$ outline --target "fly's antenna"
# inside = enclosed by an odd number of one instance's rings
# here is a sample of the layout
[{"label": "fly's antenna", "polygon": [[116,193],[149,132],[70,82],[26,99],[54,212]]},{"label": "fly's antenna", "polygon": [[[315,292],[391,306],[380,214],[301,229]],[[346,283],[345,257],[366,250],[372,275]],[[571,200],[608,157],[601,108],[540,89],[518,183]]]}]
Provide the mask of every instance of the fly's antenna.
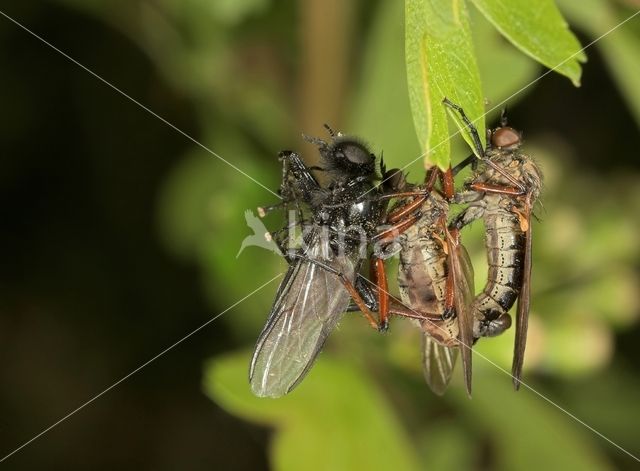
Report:
[{"label": "fly's antenna", "polygon": [[507,126],[508,122],[507,115],[507,107],[506,104],[504,108],[502,108],[500,118],[500,123],[501,127],[503,127]]},{"label": "fly's antenna", "polygon": [[457,112],[468,129],[474,144],[475,149],[477,153],[480,158],[484,158],[485,152],[480,139],[478,133],[477,129],[466,115],[463,109],[458,105],[452,102],[446,97],[442,100],[444,104]]},{"label": "fly's antenna", "polygon": [[323,124],[324,127],[328,132],[332,138],[334,138],[341,135],[340,134],[340,133],[335,131],[326,123]]}]

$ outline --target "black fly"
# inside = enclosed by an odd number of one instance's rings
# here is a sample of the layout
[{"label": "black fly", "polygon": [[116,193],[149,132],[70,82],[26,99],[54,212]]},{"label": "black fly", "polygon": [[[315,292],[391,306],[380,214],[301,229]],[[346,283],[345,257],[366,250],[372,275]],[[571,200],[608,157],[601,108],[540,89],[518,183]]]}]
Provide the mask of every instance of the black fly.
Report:
[{"label": "black fly", "polygon": [[[334,132],[327,127],[331,136],[330,142],[315,138],[305,138],[318,146],[321,157],[321,168],[308,168],[296,152],[284,151],[280,155],[284,165],[281,193],[285,206],[295,204],[305,226],[302,247],[295,249],[281,247],[289,263],[289,268],[277,292],[275,301],[265,326],[259,337],[251,360],[249,378],[253,392],[258,396],[279,397],[291,391],[307,374],[329,334],[337,324],[353,299],[373,327],[378,328],[378,324],[360,294],[358,273],[365,258],[367,245],[384,215],[386,204],[380,197],[384,189],[377,186],[376,157],[359,140]],[[321,170],[327,177],[327,183],[321,187],[311,170]],[[381,162],[380,169],[384,175],[384,167]]]}]

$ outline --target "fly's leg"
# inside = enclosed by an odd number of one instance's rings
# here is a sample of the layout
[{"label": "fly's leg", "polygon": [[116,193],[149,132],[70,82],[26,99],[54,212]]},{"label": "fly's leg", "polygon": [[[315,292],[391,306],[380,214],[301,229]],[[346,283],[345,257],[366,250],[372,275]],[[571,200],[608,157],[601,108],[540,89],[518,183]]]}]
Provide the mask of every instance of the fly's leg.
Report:
[{"label": "fly's leg", "polygon": [[455,294],[454,289],[454,282],[451,270],[449,270],[447,274],[445,288],[444,310],[441,316],[443,320],[448,320],[454,317],[455,315],[454,298]]},{"label": "fly's leg", "polygon": [[[392,226],[378,233],[372,238],[372,242],[377,243],[391,242],[404,232],[414,225],[420,218],[420,214],[410,214],[417,211],[422,205],[428,196],[427,194],[418,197],[409,203],[397,209],[389,214],[386,219]],[[371,258],[370,267],[370,275],[372,279],[377,287],[380,325],[380,330],[388,330],[389,301],[388,284],[385,269],[384,261],[374,254]],[[433,181],[428,186],[428,192],[433,185]],[[434,171],[431,175],[435,175]]]},{"label": "fly's leg", "polygon": [[[453,271],[449,265],[446,281],[445,290],[445,300],[444,311],[442,316],[444,320],[452,318],[455,314],[455,291]],[[453,201],[455,194],[455,188],[451,166],[446,172],[440,172],[440,178],[445,198],[449,201]],[[439,222],[446,237],[447,223],[446,216],[443,216]],[[442,241],[445,253],[456,250],[456,247],[446,247],[447,241]],[[455,238],[450,238],[456,246],[459,242],[459,231],[455,229]]]},{"label": "fly's leg", "polygon": [[388,328],[389,302],[388,283],[385,268],[384,261],[373,254],[370,263],[370,275],[372,280],[376,287],[378,308],[379,326],[379,331],[386,331]]},{"label": "fly's leg", "polygon": [[295,188],[301,195],[302,202],[310,202],[312,196],[320,187],[319,183],[312,174],[310,170],[297,153],[290,151],[282,151],[279,155],[280,159],[284,162],[286,169],[283,173],[283,180],[281,188],[285,201],[296,198],[289,198],[290,187],[286,184],[289,182],[289,174],[291,174]]},{"label": "fly's leg", "polygon": [[474,172],[477,168],[479,160],[475,154],[472,154],[466,158],[454,167],[452,169],[452,175],[454,176],[458,174],[462,170],[470,164]]},{"label": "fly's leg", "polygon": [[483,217],[485,210],[485,206],[483,200],[476,203],[478,204],[473,204],[464,209],[464,210],[455,216],[449,224],[449,230],[460,231],[462,228],[476,220],[480,219]]},{"label": "fly's leg", "polygon": [[[442,324],[442,314],[419,311],[410,308],[401,303],[394,298],[390,298],[389,305],[389,313],[399,316],[414,319],[421,321],[425,321],[431,325],[438,325]],[[432,328],[429,333],[437,331]],[[439,327],[433,327],[436,329]],[[437,335],[442,335],[442,333]]]},{"label": "fly's leg", "polygon": [[483,158],[485,154],[477,129],[471,121],[466,115],[463,109],[458,105],[452,102],[446,97],[443,99],[443,103],[450,108],[456,111],[460,116],[463,122],[467,127],[471,136],[478,157]]},{"label": "fly's leg", "polygon": [[422,206],[426,199],[426,196],[422,195],[413,200],[413,201],[393,210],[387,215],[386,220],[387,223],[392,224],[397,223],[408,217]]},{"label": "fly's leg", "polygon": [[[362,299],[370,311],[378,311],[378,306],[377,293],[371,286],[372,282],[367,279],[363,276],[359,274],[356,279],[354,286],[362,298]],[[361,310],[352,299],[345,312],[358,312]]]},{"label": "fly's leg", "polygon": [[320,261],[309,258],[301,254],[294,254],[292,258],[297,258],[317,265],[323,269],[337,276],[361,312],[372,328],[379,330],[379,326],[372,312],[367,305],[367,304],[352,282],[341,272],[326,264]]},{"label": "fly's leg", "polygon": [[[422,205],[428,196],[426,192],[430,192],[435,179],[435,172],[432,172],[432,176],[428,181],[424,194],[415,198],[409,203],[393,211],[387,216],[386,221],[394,225],[376,234],[372,239],[372,242],[377,243],[391,242],[404,232],[414,225],[420,218],[419,214],[414,214]],[[371,258],[370,267],[370,275],[377,288],[380,325],[380,330],[387,330],[388,326],[389,305],[390,301],[388,290],[388,285],[385,268],[384,261],[374,254]]]},{"label": "fly's leg", "polygon": [[[309,203],[312,196],[320,187],[316,179],[311,173],[310,168],[306,166],[298,154],[291,151],[283,151],[279,153],[279,160],[283,163],[281,187],[279,192],[283,200],[276,204],[257,208],[258,214],[262,219],[269,213],[277,209],[287,209],[291,203],[295,203],[295,209],[297,212],[298,220],[302,222],[304,217],[302,208],[298,202]],[[281,234],[285,231],[289,231],[297,225],[297,221],[289,224],[279,230],[265,234],[265,237],[270,237],[276,244],[289,263],[294,259],[288,255],[288,250],[285,249]]]},{"label": "fly's leg", "polygon": [[450,166],[449,169],[444,172],[440,171],[438,172],[440,177],[444,195],[447,201],[453,201],[455,194],[455,187],[453,177],[453,172]]},{"label": "fly's leg", "polygon": [[487,204],[481,192],[471,189],[470,190],[462,191],[454,195],[453,202],[460,204],[470,204],[465,209],[453,218],[449,225],[449,229],[456,231],[456,234],[464,227],[474,221],[483,217],[486,205]]},{"label": "fly's leg", "polygon": [[413,197],[414,199],[408,203],[388,213],[385,221],[392,224],[401,220],[416,210],[425,202],[433,188],[439,172],[436,168],[429,172],[428,172],[425,178],[425,183],[422,189],[418,189],[414,191],[396,192],[388,193],[381,196],[380,199],[404,198]]},{"label": "fly's leg", "polygon": [[[389,242],[396,238],[416,223],[420,219],[420,215],[417,211],[427,199],[434,186],[437,176],[441,174],[440,170],[434,169],[426,175],[424,189],[418,192],[412,192],[406,193],[410,196],[419,195],[408,203],[390,212],[386,218],[386,222],[393,225],[372,237],[372,242]],[[405,195],[405,193],[395,193],[396,194],[384,195],[387,197],[396,197]],[[443,186],[445,186],[445,181],[443,178]]]},{"label": "fly's leg", "polygon": [[[448,266],[445,285],[444,308],[442,315],[442,320],[449,320],[455,316],[455,289],[453,271],[450,266]],[[455,247],[449,247],[446,240],[438,238],[443,247],[444,252],[447,254],[456,249]],[[446,232],[446,219],[442,219],[441,223]],[[454,243],[458,244],[457,238]],[[458,234],[457,230],[455,233]]]},{"label": "fly's leg", "polygon": [[420,219],[420,215],[416,214],[409,217],[403,220],[380,232],[371,238],[371,242],[376,243],[387,242],[391,242],[411,227]]},{"label": "fly's leg", "polygon": [[477,129],[466,115],[463,109],[458,105],[445,98],[444,97],[443,103],[450,108],[456,111],[460,116],[463,122],[467,127],[473,142],[478,157],[484,161],[489,166],[520,188],[524,190],[523,186],[503,169],[490,160],[485,157],[485,150],[482,145]]},{"label": "fly's leg", "polygon": [[506,195],[515,196],[523,196],[526,192],[519,188],[506,186],[487,184],[489,183],[481,183],[472,183],[468,186],[473,190],[481,192]]}]

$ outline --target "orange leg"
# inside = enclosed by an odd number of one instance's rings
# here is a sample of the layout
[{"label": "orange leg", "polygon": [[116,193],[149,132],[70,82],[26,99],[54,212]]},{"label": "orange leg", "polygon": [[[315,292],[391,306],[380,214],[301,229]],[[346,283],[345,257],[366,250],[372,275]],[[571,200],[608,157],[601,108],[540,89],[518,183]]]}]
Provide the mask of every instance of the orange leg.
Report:
[{"label": "orange leg", "polygon": [[407,204],[389,213],[387,217],[387,222],[392,224],[396,223],[409,215],[419,208],[426,200],[427,196],[423,194]]},{"label": "orange leg", "polygon": [[452,170],[450,166],[446,172],[439,172],[443,190],[446,199],[450,201],[452,200],[455,194],[455,189]]},{"label": "orange leg", "polygon": [[366,305],[364,301],[353,284],[349,281],[344,278],[341,278],[343,284],[346,290],[347,290],[365,318],[369,323],[372,328],[379,330],[380,328],[372,312]]},{"label": "orange leg", "polygon": [[324,263],[322,261],[310,259],[298,254],[294,254],[294,257],[319,266],[338,277],[349,294],[373,329],[379,330],[379,326],[372,312],[368,307],[360,294],[353,284],[343,273]]},{"label": "orange leg", "polygon": [[424,189],[419,192],[397,193],[385,196],[390,197],[417,196],[414,200],[403,206],[393,211],[387,215],[387,222],[392,224],[397,222],[413,212],[421,206],[429,195],[435,184],[436,177],[442,173],[438,169],[434,169],[426,174]]},{"label": "orange leg", "polygon": [[389,228],[388,228],[372,237],[372,242],[387,241],[391,241],[407,230],[416,223],[419,219],[420,215],[414,215],[396,224]]},{"label": "orange leg", "polygon": [[379,200],[385,200],[398,198],[415,197],[425,196],[425,193],[429,193],[425,190],[414,190],[416,191],[411,191],[391,193],[386,194],[382,195],[377,198]]},{"label": "orange leg", "polygon": [[478,191],[497,194],[502,194],[514,196],[521,196],[525,193],[521,189],[514,187],[503,186],[495,185],[484,183],[474,183],[470,185],[471,189]]},{"label": "orange leg", "polygon": [[371,270],[371,279],[375,284],[377,289],[378,301],[379,330],[384,331],[388,330],[389,301],[388,284],[385,268],[384,261],[378,257],[372,256],[370,268]]},{"label": "orange leg", "polygon": [[433,313],[417,311],[409,308],[401,303],[395,299],[390,299],[389,308],[389,313],[400,316],[414,319],[419,320],[425,320],[431,323],[442,323],[442,318],[441,314],[437,313]]},{"label": "orange leg", "polygon": [[455,312],[454,301],[454,282],[452,270],[448,270],[446,281],[445,290],[445,300],[444,311],[442,317],[445,319],[452,317]]}]

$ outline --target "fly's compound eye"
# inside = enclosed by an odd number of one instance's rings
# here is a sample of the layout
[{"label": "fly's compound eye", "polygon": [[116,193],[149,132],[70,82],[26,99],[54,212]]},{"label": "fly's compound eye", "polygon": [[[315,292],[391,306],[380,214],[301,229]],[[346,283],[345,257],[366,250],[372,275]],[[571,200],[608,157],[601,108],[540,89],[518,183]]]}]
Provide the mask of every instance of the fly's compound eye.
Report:
[{"label": "fly's compound eye", "polygon": [[514,129],[510,127],[500,127],[492,133],[491,138],[491,144],[495,147],[502,148],[506,148],[515,147],[521,144],[521,136],[519,132]]},{"label": "fly's compound eye", "polygon": [[336,157],[340,157],[348,159],[351,162],[357,164],[368,164],[375,160],[375,157],[370,153],[368,149],[359,143],[349,141],[347,142],[343,142],[336,144],[333,150]]}]

